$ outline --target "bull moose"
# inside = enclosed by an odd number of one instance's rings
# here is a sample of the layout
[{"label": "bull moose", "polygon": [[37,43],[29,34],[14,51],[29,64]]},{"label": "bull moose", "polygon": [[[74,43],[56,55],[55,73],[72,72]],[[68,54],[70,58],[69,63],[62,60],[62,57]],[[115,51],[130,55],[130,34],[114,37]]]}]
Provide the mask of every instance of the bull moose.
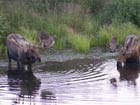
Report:
[{"label": "bull moose", "polygon": [[9,70],[11,70],[11,59],[17,62],[17,68],[19,69],[23,69],[23,71],[26,64],[28,69],[28,70],[32,70],[31,66],[32,66],[33,63],[37,62],[41,62],[41,57],[38,51],[37,47],[36,47],[30,43],[23,37],[19,34],[11,34],[7,36],[7,51],[9,62]]},{"label": "bull moose", "polygon": [[134,63],[132,62],[134,61],[139,63],[140,49],[140,44],[138,40],[138,37],[135,35],[128,35],[125,40],[124,45],[121,49],[117,62],[117,68],[121,68],[123,63],[125,66],[125,63],[130,62]]}]

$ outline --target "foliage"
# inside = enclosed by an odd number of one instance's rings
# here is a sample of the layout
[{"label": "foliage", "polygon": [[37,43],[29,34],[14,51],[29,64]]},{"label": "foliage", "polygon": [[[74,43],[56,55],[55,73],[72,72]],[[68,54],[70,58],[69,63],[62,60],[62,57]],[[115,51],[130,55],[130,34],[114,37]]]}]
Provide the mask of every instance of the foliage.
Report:
[{"label": "foliage", "polygon": [[99,35],[92,39],[93,43],[92,42],[92,46],[100,46],[107,47],[109,44],[109,42],[113,36],[116,36],[117,37],[120,44],[123,44],[124,40],[125,39],[127,35],[133,34],[138,36],[139,38],[140,36],[140,31],[138,27],[133,24],[129,22],[130,23],[115,24],[114,22],[112,25],[108,26],[104,26],[100,29],[99,34]]},{"label": "foliage", "polygon": [[82,6],[86,9],[88,8],[92,14],[93,13],[95,15],[99,13],[106,5],[110,0],[76,0],[80,2]]},{"label": "foliage", "polygon": [[6,52],[6,48],[4,44],[1,44],[0,47],[0,53],[3,54]]},{"label": "foliage", "polygon": [[24,39],[26,39],[30,42],[34,44],[38,44],[39,43],[39,39],[37,35],[37,31],[26,28],[22,27],[20,27],[20,34],[26,38]]},{"label": "foliage", "polygon": [[75,50],[83,52],[85,52],[85,53],[89,51],[90,49],[90,38],[86,37],[88,36],[78,35],[74,35],[72,36],[73,35],[69,36],[69,42]]},{"label": "foliage", "polygon": [[123,43],[125,37],[129,34],[133,34],[140,35],[139,29],[140,25],[140,0],[4,0],[0,2],[0,42],[2,45],[0,49],[4,49],[6,36],[11,33],[19,33],[23,35],[29,41],[34,44],[39,44],[38,35],[37,37],[38,32],[42,31],[46,32],[50,35],[55,37],[55,48],[58,49],[72,48],[78,51],[84,52],[88,52],[91,47],[106,47],[108,44],[112,36],[117,36],[119,40],[119,43]]},{"label": "foliage", "polygon": [[112,3],[108,6],[105,7],[103,11],[104,12],[99,13],[103,15],[98,16],[101,18],[102,22],[107,23],[112,23],[114,21],[121,22],[119,23],[124,22],[131,22],[136,25],[139,26],[140,26],[140,10],[139,12],[140,8],[140,0],[112,0]]},{"label": "foliage", "polygon": [[2,17],[0,15],[0,52],[5,52],[6,51],[5,46],[5,42],[6,36],[4,35],[6,28],[6,24],[5,26],[4,21]]}]

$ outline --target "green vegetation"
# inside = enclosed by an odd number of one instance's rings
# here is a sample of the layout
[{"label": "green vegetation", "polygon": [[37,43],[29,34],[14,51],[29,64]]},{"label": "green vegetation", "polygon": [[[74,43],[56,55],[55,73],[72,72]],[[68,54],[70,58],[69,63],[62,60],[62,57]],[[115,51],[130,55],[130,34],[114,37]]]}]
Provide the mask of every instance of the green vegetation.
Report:
[{"label": "green vegetation", "polygon": [[37,32],[35,30],[25,29],[24,27],[20,27],[20,32],[18,32],[22,34],[20,35],[22,35],[27,39],[29,39],[27,40],[34,44],[39,44],[38,41],[39,43],[38,35],[37,37]]},{"label": "green vegetation", "polygon": [[19,33],[32,43],[35,44],[40,44],[37,36],[38,32],[43,31],[47,32],[50,35],[54,36],[56,41],[55,48],[61,50],[67,48],[71,48],[77,51],[88,53],[92,47],[104,47],[108,46],[109,41],[112,36],[117,36],[120,44],[122,44],[126,36],[130,34],[135,34],[139,36],[140,34],[140,0],[2,0],[0,3],[0,52],[5,52],[5,41],[7,35],[11,33]]},{"label": "green vegetation", "polygon": [[131,34],[140,35],[140,29],[135,25],[129,22],[127,23],[123,23],[117,24],[113,23],[109,26],[108,27],[106,26],[101,27],[99,33],[99,35],[91,41],[95,43],[91,43],[94,45],[92,46],[96,46],[107,47],[109,44],[109,42],[113,36],[116,36],[117,37],[120,44],[123,44],[124,40],[125,39],[127,35]]},{"label": "green vegetation", "polygon": [[80,35],[75,35],[71,36],[70,34],[69,38],[69,42],[72,46],[72,47],[78,51],[85,52],[89,51],[90,49],[90,38],[86,37],[88,36]]},{"label": "green vegetation", "polygon": [[115,21],[118,22],[122,23],[123,21],[123,23],[128,22],[130,22],[138,26],[140,26],[140,1],[138,0],[112,0],[112,3],[103,9],[103,11],[100,16],[103,23],[108,23],[112,22],[111,23]]}]

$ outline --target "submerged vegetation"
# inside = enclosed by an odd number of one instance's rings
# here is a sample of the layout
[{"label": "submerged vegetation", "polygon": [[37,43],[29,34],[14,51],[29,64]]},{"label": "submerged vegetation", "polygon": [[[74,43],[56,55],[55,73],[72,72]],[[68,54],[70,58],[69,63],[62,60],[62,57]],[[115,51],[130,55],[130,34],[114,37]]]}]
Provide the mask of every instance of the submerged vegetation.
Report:
[{"label": "submerged vegetation", "polygon": [[140,0],[2,0],[0,3],[0,52],[5,51],[5,40],[7,35],[11,33],[19,33],[25,37],[26,39],[35,44],[39,44],[38,35],[37,37],[38,32],[43,31],[47,32],[50,35],[54,36],[56,41],[55,48],[60,49],[71,48],[81,52],[89,52],[91,48],[96,47],[107,47],[110,40],[112,36],[117,36],[120,44],[124,43],[123,42],[125,37],[129,34],[133,34],[140,35]]}]

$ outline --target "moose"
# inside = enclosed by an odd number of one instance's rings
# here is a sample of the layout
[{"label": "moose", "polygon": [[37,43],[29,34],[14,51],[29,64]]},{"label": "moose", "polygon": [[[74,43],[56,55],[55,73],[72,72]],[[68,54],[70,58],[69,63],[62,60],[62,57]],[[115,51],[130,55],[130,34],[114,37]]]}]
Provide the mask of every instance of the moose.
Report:
[{"label": "moose", "polygon": [[7,36],[7,53],[9,61],[9,70],[11,70],[11,60],[13,60],[17,62],[17,69],[18,69],[22,70],[21,69],[25,70],[25,65],[27,65],[28,70],[32,70],[32,67],[31,67],[33,63],[40,62],[41,62],[41,57],[36,46],[33,45],[26,40],[25,40],[24,36],[23,38],[20,34],[11,34]]},{"label": "moose", "polygon": [[118,44],[117,37],[113,36],[109,44],[109,51],[112,52],[116,52],[118,48]]},{"label": "moose", "polygon": [[44,32],[40,32],[39,35],[38,33],[39,39],[41,43],[42,48],[43,48],[47,49],[52,47],[55,43],[54,38],[53,36],[49,36],[48,34]]},{"label": "moose", "polygon": [[138,40],[138,37],[135,35],[128,35],[125,40],[124,45],[121,49],[119,55],[117,62],[117,67],[118,69],[122,68],[122,64],[126,65],[124,64],[129,63],[132,62],[130,63],[136,62],[134,63],[139,63],[140,49],[140,44]]}]

